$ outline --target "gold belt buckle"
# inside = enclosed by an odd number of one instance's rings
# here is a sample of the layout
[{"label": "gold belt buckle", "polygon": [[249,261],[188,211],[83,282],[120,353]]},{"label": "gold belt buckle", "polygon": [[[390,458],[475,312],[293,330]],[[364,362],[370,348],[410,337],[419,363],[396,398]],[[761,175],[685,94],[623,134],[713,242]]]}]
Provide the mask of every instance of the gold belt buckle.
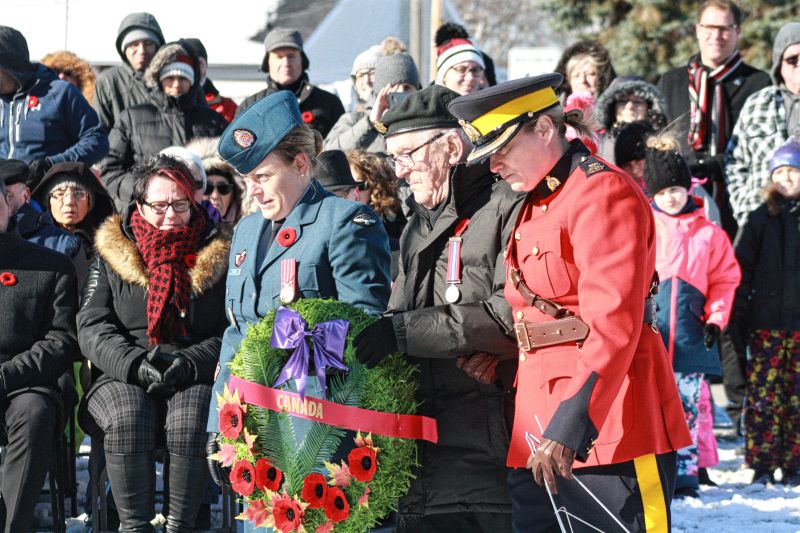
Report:
[{"label": "gold belt buckle", "polygon": [[525,351],[531,351],[531,342],[526,326],[525,322],[515,323],[514,328],[518,343],[519,348]]}]

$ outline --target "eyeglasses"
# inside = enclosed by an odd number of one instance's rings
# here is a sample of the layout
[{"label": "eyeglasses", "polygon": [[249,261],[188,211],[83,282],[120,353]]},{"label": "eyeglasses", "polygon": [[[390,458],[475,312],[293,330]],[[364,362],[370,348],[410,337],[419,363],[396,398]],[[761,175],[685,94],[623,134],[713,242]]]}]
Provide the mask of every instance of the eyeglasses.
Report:
[{"label": "eyeglasses", "polygon": [[85,200],[88,196],[88,191],[81,189],[65,188],[55,190],[50,193],[50,197],[58,201],[63,201],[70,192],[72,196],[75,200]]},{"label": "eyeglasses", "polygon": [[390,156],[386,157],[386,160],[395,171],[400,167],[405,168],[412,168],[415,164],[415,162],[411,156],[420,149],[432,143],[445,135],[448,131],[443,131],[429,139],[425,142],[406,153],[395,156]]},{"label": "eyeglasses", "polygon": [[624,105],[628,103],[631,103],[638,106],[641,105],[647,105],[647,101],[638,97],[632,96],[623,96],[618,99],[617,102],[620,105]]},{"label": "eyeglasses", "polygon": [[212,195],[215,189],[219,192],[219,194],[224,196],[230,194],[234,188],[229,184],[225,183],[215,184],[209,182],[206,185],[204,192],[206,196]]},{"label": "eyeglasses", "polygon": [[146,201],[141,202],[145,205],[149,207],[157,214],[165,214],[171,206],[175,213],[181,213],[185,212],[190,208],[191,204],[190,200],[186,199],[182,199],[169,202],[155,202],[151,203]]},{"label": "eyeglasses", "polygon": [[800,62],[800,55],[795,55],[783,59],[783,62],[793,67],[797,67]]},{"label": "eyeglasses", "polygon": [[698,23],[697,27],[703,34],[710,35],[718,31],[723,37],[729,36],[739,26],[735,25],[713,25]]},{"label": "eyeglasses", "polygon": [[452,68],[460,77],[465,77],[468,72],[474,76],[472,77],[482,76],[484,73],[484,69],[478,65],[468,66],[470,65],[459,65]]},{"label": "eyeglasses", "polygon": [[356,73],[353,77],[353,78],[357,80],[361,78],[366,77],[372,79],[374,79],[375,71],[374,69],[367,69],[365,70],[361,70],[357,72]]}]

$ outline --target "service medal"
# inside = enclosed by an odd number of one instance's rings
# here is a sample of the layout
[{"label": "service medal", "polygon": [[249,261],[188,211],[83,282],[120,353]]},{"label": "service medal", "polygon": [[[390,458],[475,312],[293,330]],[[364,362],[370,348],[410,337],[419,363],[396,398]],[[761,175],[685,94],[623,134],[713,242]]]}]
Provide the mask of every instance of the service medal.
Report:
[{"label": "service medal", "polygon": [[454,284],[450,284],[447,289],[445,293],[445,298],[448,303],[454,303],[458,302],[461,296],[461,293],[458,287]]}]

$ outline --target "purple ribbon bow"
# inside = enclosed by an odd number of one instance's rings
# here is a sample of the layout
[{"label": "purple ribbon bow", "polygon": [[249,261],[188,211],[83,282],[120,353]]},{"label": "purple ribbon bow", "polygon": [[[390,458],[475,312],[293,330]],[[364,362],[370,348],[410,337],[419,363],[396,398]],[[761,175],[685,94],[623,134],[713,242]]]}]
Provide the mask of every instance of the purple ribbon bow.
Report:
[{"label": "purple ribbon bow", "polygon": [[274,348],[290,349],[294,350],[273,386],[277,387],[290,379],[297,379],[299,396],[304,397],[308,371],[309,347],[306,337],[311,337],[316,375],[320,382],[324,399],[326,395],[326,368],[333,368],[344,371],[349,371],[348,367],[342,363],[349,321],[339,319],[320,323],[309,332],[307,324],[298,312],[281,305],[276,312],[270,344]]}]

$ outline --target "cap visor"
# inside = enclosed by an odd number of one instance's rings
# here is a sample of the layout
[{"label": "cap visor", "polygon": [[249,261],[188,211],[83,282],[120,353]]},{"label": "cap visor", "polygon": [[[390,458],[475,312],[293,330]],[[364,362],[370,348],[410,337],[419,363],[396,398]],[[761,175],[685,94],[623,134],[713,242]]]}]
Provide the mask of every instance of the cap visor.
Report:
[{"label": "cap visor", "polygon": [[522,123],[518,122],[508,128],[492,141],[480,147],[475,149],[468,155],[467,160],[468,165],[478,164],[493,154],[500,149],[512,139],[522,126]]}]

